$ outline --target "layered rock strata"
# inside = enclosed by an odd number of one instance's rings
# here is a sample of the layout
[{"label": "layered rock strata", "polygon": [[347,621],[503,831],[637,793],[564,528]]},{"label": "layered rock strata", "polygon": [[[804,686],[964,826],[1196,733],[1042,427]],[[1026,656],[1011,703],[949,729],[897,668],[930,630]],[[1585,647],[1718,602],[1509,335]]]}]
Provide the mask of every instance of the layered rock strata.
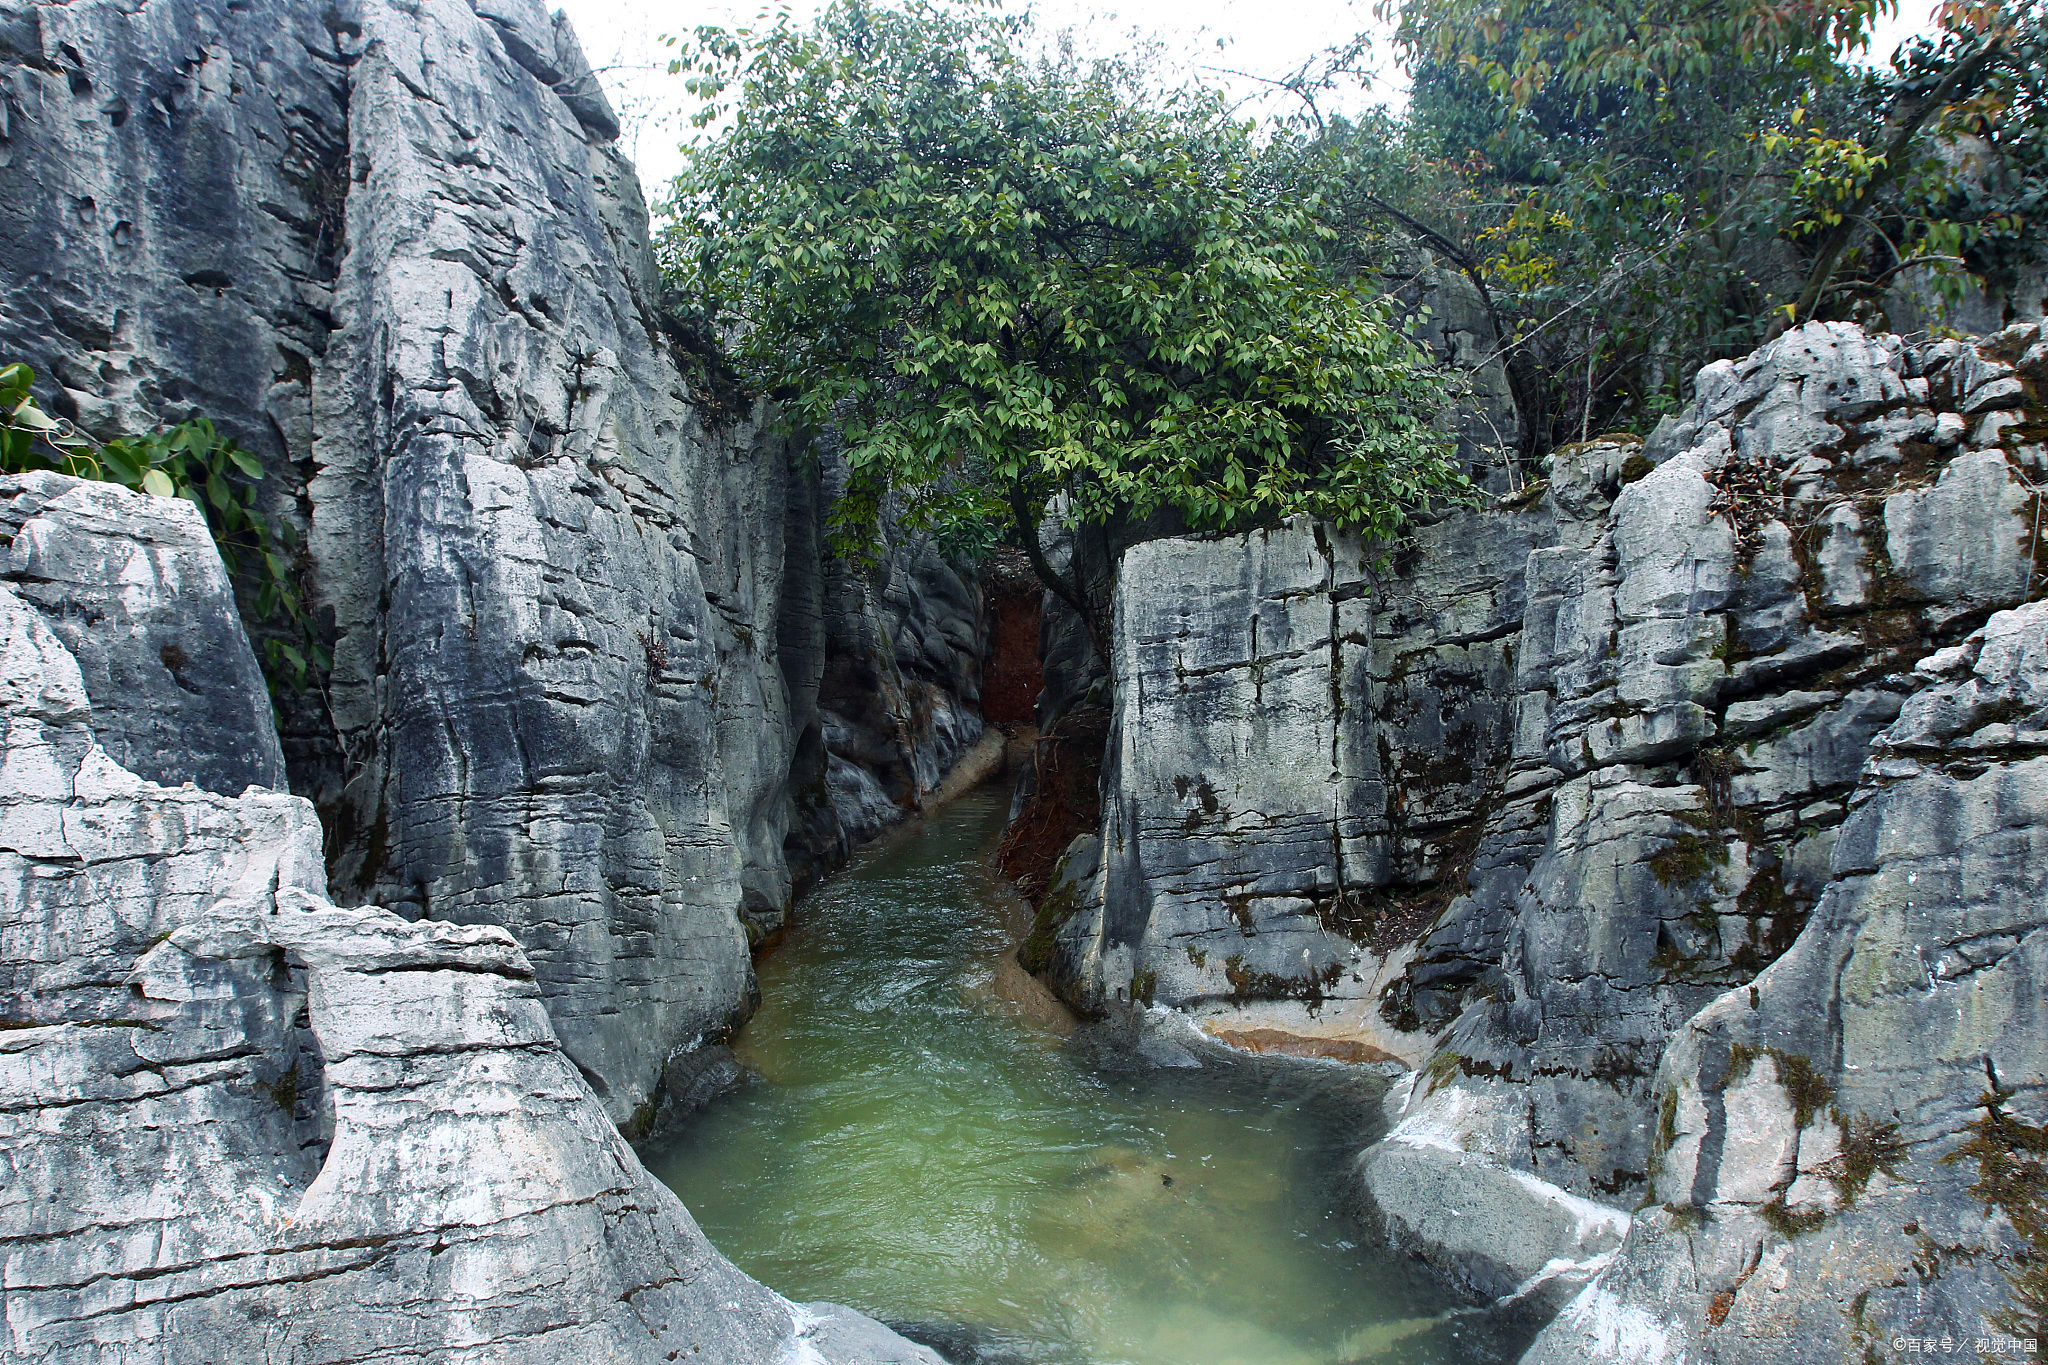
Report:
[{"label": "layered rock strata", "polygon": [[[1839,1161],[1840,1142],[1944,1156],[1961,1146],[1990,1069],[2021,1097],[2040,1080],[1992,1044],[2004,1023],[1958,1026],[1951,1063],[1927,1067],[1912,1033],[1858,1035],[1871,1060],[1845,1054],[1846,1000],[1876,986],[1833,984],[1853,938],[1845,884],[1874,874],[1863,819],[1900,780],[1865,761],[1988,647],[2034,618],[1995,614],[2037,594],[2042,430],[2029,404],[2048,352],[2033,325],[1973,343],[1907,344],[1836,324],[1802,327],[1744,361],[1707,368],[1694,406],[1643,444],[1606,440],[1559,452],[1544,483],[1426,527],[1384,572],[1342,539],[1303,523],[1239,538],[1150,542],[1125,553],[1114,632],[1116,692],[1101,841],[1076,841],[1052,971],[1079,1004],[1145,1000],[1307,1032],[1340,1032],[1420,1065],[1361,1171],[1389,1233],[1485,1294],[1562,1292],[1636,1247],[1627,1211],[1654,1194],[1685,1225],[1720,1201],[1716,1162],[1750,1171],[1748,1226],[1775,1256],[1793,1232],[1844,1207],[1785,1161],[1747,1155],[1790,1103],[1816,1166]],[[2028,741],[2000,737],[2030,713],[2015,684],[1996,683],[2005,711],[1940,737],[1949,746],[1986,724],[1971,815],[1898,809],[1892,823],[1971,889],[1918,951],[1928,961],[2003,963],[2039,917],[2041,873],[1995,831],[2026,825]],[[1988,1307],[2018,1245],[1960,1197],[1968,1166],[1915,1189],[1975,1232],[1943,1245],[1981,1268],[1917,1294],[1954,1297],[1920,1316],[1961,1324]],[[1841,1338],[1812,1324],[1861,1302],[1873,1332],[1896,1266],[1879,1280],[1787,1280],[1815,1342]],[[1928,1101],[1897,1116],[1843,1078],[1851,1065],[1874,1076],[1919,1067]],[[1997,976],[1958,965],[1945,1009],[2013,1019]],[[1710,1045],[1696,1037],[1724,1009],[1753,1030]],[[1637,1290],[1631,1313],[1672,1292],[1670,1276]],[[1713,1310],[1718,1282],[1688,1305],[1703,1323]]]},{"label": "layered rock strata", "polygon": [[[124,768],[99,741],[90,681],[56,625],[10,584],[0,584],[0,937],[6,1029],[0,1032],[0,1247],[8,1269],[4,1358],[21,1361],[562,1361],[821,1361],[831,1365],[938,1365],[938,1358],[848,1309],[794,1306],[741,1274],[710,1247],[674,1195],[645,1172],[556,1038],[529,958],[502,927],[409,921],[381,907],[338,908],[326,899],[317,816],[307,800],[253,786],[236,796],[151,782]],[[200,623],[233,618],[219,559],[182,553],[205,528],[190,504],[49,477],[13,494],[14,525],[46,521],[81,545],[161,547],[178,574],[126,576],[127,617],[98,638],[131,646],[88,652],[118,675],[143,663],[132,646],[173,605]],[[271,736],[260,685],[237,694],[219,679],[254,656],[237,632],[211,688],[185,704],[194,721],[215,720],[238,701],[255,729],[191,728],[193,763],[230,762]]]},{"label": "layered rock strata", "polygon": [[[572,32],[530,0],[425,2],[8,4],[0,29],[0,355],[30,360],[52,380],[44,401],[102,436],[202,410],[263,460],[271,516],[302,529],[297,573],[332,645],[332,672],[282,706],[289,781],[322,810],[334,894],[414,918],[505,926],[527,952],[561,1041],[618,1121],[645,1120],[668,1058],[741,1016],[752,998],[749,946],[780,926],[794,890],[919,803],[977,736],[978,590],[928,547],[893,545],[875,572],[851,573],[826,553],[829,468],[705,370],[700,346],[661,309],[640,189]],[[121,751],[149,776],[177,759],[138,742]],[[126,744],[107,709],[108,745]]]},{"label": "layered rock strata", "polygon": [[1943,1339],[1990,1359],[2025,1357],[2019,1341],[2040,1339],[2041,1321],[2015,1309],[2022,1290],[2041,1302],[2042,1214],[2048,1207],[2038,1156],[2048,1145],[2048,678],[2048,603],[1995,614],[1980,631],[1920,661],[1898,718],[1877,738],[1836,841],[1827,882],[1806,932],[1754,982],[1720,996],[1673,1033],[1654,1082],[1660,1105],[1651,1198],[1611,1267],[1570,1302],[1529,1354],[1534,1365],[1571,1361],[1820,1362],[1934,1352]]},{"label": "layered rock strata", "polygon": [[[1406,867],[1364,847],[1393,833],[1455,827],[1470,810],[1406,811],[1401,790],[1385,791],[1377,752],[1335,753],[1344,724],[1343,680],[1472,629],[1437,617],[1440,598],[1468,612],[1489,592],[1500,598],[1479,633],[1469,675],[1452,681],[1454,691],[1500,690],[1500,648],[1484,649],[1518,610],[1521,563],[1537,531],[1518,524],[1505,542],[1483,544],[1468,583],[1435,583],[1394,609],[1387,639],[1370,646],[1359,628],[1369,577],[1357,549],[1293,531],[1269,532],[1204,550],[1173,517],[1070,529],[1055,513],[1040,530],[1050,559],[1091,600],[1107,603],[1096,630],[1121,636],[1111,649],[1149,657],[1103,659],[1076,613],[1052,593],[1043,593],[1037,747],[1021,778],[1002,867],[1039,910],[1039,930],[1026,957],[1056,969],[1064,989],[1086,1010],[1100,1006],[1102,972],[1076,974],[1077,958],[1051,954],[1048,933],[1075,907],[1043,902],[1048,885],[1084,883],[1079,863],[1063,877],[1057,867],[1067,841],[1121,819],[1112,847],[1127,856],[1118,873],[1137,897],[1228,899],[1238,927],[1277,913],[1266,902],[1350,901],[1339,889],[1433,879],[1431,855],[1412,845]],[[1460,376],[1461,399],[1442,419],[1457,461],[1481,488],[1500,493],[1523,486],[1516,448],[1521,425],[1492,317],[1473,284],[1413,245],[1395,247],[1379,278],[1405,311],[1409,337]],[[1202,764],[1235,781],[1208,746],[1257,748],[1290,770],[1290,798],[1260,805],[1271,827],[1252,841],[1288,869],[1253,894],[1217,879],[1215,837],[1238,840],[1245,830],[1200,826],[1224,808],[1213,782],[1183,826],[1152,829],[1141,852],[1123,835],[1146,816],[1109,810],[1116,782],[1093,795],[1104,754],[1114,673],[1117,708],[1147,707],[1151,728],[1125,727],[1126,738],[1144,735],[1146,762],[1175,768],[1168,780],[1185,786]],[[1301,925],[1295,942],[1236,943],[1190,942],[1189,966],[1237,996],[1262,994],[1257,982],[1316,970],[1318,991],[1339,990],[1333,963],[1350,945]],[[1431,725],[1417,701],[1418,728],[1392,764],[1428,765],[1459,738]],[[1331,818],[1345,825],[1347,847],[1283,852],[1285,844]],[[1147,671],[1171,671],[1182,709],[1169,720]],[[1273,712],[1264,715],[1266,664],[1285,659]],[[1178,960],[1142,966],[1140,998],[1155,994],[1158,971],[1178,972]],[[1260,676],[1245,696],[1224,673],[1254,659]],[[1467,549],[1456,527],[1424,533],[1425,545]],[[1118,593],[1126,571],[1150,590]],[[1385,865],[1373,871],[1338,865],[1363,858]],[[1181,750],[1201,761],[1174,767]]]}]

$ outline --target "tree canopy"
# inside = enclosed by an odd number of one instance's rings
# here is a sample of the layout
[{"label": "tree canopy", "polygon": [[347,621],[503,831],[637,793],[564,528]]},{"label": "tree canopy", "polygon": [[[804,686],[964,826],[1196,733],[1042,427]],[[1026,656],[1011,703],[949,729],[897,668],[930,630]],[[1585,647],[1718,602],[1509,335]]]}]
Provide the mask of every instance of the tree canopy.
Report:
[{"label": "tree canopy", "polygon": [[1397,326],[1392,303],[1339,268],[1321,188],[1275,172],[1267,147],[1210,92],[1156,93],[1119,65],[1020,55],[1018,20],[990,11],[839,0],[807,28],[785,18],[755,32],[699,28],[676,58],[724,130],[698,150],[675,188],[674,223],[661,240],[665,269],[727,343],[744,377],[806,423],[838,432],[853,478],[835,516],[855,540],[891,493],[910,519],[967,546],[1018,543],[1053,589],[1082,607],[1076,587],[1051,570],[1037,534],[1049,504],[1081,523],[1170,513],[1192,530],[1231,529],[1301,512],[1387,536],[1415,501],[1463,486],[1434,420],[1448,398],[1443,373]]},{"label": "tree canopy", "polygon": [[2048,69],[2039,1],[1946,4],[1937,37],[1908,46],[1889,70],[1852,61],[1890,0],[1407,0],[1397,9],[1397,43],[1415,78],[1398,155],[1358,164],[1355,175],[1384,201],[1376,207],[1482,283],[1508,336],[1529,452],[1607,425],[1639,426],[1681,403],[1700,364],[1749,350],[1779,328],[1815,317],[1857,317],[1881,324],[1886,287],[1909,269],[1945,271],[1956,288],[1971,274],[2003,284],[2016,260],[2039,259],[2043,162],[2041,86]]},{"label": "tree canopy", "polygon": [[698,29],[677,55],[718,134],[695,150],[662,242],[665,267],[756,391],[774,391],[797,419],[841,436],[853,481],[837,507],[843,541],[859,542],[885,501],[965,547],[1018,543],[1057,592],[1076,596],[1048,565],[1035,534],[1049,506],[1079,524],[1166,515],[1191,530],[1230,529],[1303,512],[1388,537],[1416,501],[1458,490],[1460,478],[1434,420],[1447,403],[1448,378],[1404,338],[1382,275],[1397,252],[1418,243],[1471,280],[1494,323],[1519,413],[1522,458],[1609,428],[1642,430],[1686,401],[1694,372],[1809,317],[1883,322],[1899,281],[2004,285],[2041,261],[2048,194],[2048,40],[2041,0],[1948,0],[1938,30],[1880,70],[1854,60],[1888,0],[1383,0],[1414,87],[1406,114],[1323,119],[1315,101],[1338,73],[1358,71],[1363,38],[1290,82],[1307,102],[1301,120],[1254,129],[1210,90],[1157,91],[1130,65],[1023,55],[1023,19],[918,0],[840,0],[807,27],[783,17],[757,30]]}]

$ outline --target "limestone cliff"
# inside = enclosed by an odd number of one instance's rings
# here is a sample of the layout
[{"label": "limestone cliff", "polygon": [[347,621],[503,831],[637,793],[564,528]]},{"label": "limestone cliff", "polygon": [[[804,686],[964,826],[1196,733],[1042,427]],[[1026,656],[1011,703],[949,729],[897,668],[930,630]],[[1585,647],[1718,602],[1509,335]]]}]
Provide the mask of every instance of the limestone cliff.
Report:
[{"label": "limestone cliff", "polygon": [[[303,530],[298,572],[323,622],[334,666],[307,694],[283,697],[284,768],[322,813],[335,895],[418,919],[504,926],[523,945],[562,1043],[618,1121],[645,1120],[668,1058],[745,1012],[753,991],[748,946],[780,925],[794,890],[936,787],[951,761],[978,737],[979,595],[939,556],[912,544],[892,547],[877,574],[850,574],[823,550],[831,470],[706,374],[699,345],[661,309],[641,192],[572,33],[530,0],[23,3],[8,0],[0,19],[0,352],[52,378],[43,400],[102,435],[203,411],[264,460],[270,514]],[[150,777],[276,785],[277,752],[241,755],[217,774],[180,770],[149,718],[124,678],[93,696],[110,748]],[[159,691],[206,677],[214,651],[194,636],[187,669],[136,665]]]},{"label": "limestone cliff", "polygon": [[1387,1232],[1485,1295],[1563,1293],[1607,1267],[1542,1346],[1549,1359],[1638,1358],[1653,1336],[1674,1359],[1835,1359],[1850,1339],[1980,1332],[2024,1260],[2009,1214],[1977,1206],[1970,1160],[1941,1166],[1983,1127],[1990,1088],[2010,1123],[2041,1122],[2040,926],[2048,885],[2040,853],[2032,663],[2044,628],[2036,557],[2043,447],[2032,403],[2048,351],[2033,324],[1986,341],[1915,344],[1814,324],[1699,376],[1697,403],[1645,443],[1601,441],[1557,453],[1545,482],[1427,526],[1387,565],[1308,524],[1237,537],[1149,542],[1126,551],[1119,580],[1102,838],[1078,840],[1067,862],[1052,973],[1083,1006],[1135,1000],[1357,1041],[1418,1067],[1360,1172]]},{"label": "limestone cliff", "polygon": [[2022,1286],[2040,1300],[2042,1190],[2035,1160],[2047,1135],[2048,1019],[2048,605],[2034,600],[1920,662],[1898,718],[1877,739],[1853,796],[1812,921],[1790,950],[1748,986],[1721,995],[1673,1033],[1655,1081],[1660,1107],[1652,1199],[1609,1269],[1573,1300],[1532,1350],[1530,1361],[1832,1361],[1870,1354],[1930,1353],[1944,1337],[1997,1358],[2040,1332],[2038,1320],[2007,1321]]},{"label": "limestone cliff", "polygon": [[[792,1305],[744,1276],[710,1248],[674,1194],[647,1175],[557,1041],[529,958],[502,927],[408,921],[385,908],[339,909],[326,899],[318,820],[307,800],[253,786],[235,796],[144,780],[111,756],[81,655],[121,676],[151,663],[133,623],[183,619],[192,632],[233,617],[227,579],[190,504],[49,476],[0,485],[16,532],[12,579],[34,585],[44,539],[93,550],[127,613],[50,619],[10,583],[0,584],[0,939],[6,1020],[0,1043],[0,1251],[8,1265],[5,1360],[20,1361],[425,1361],[823,1361],[838,1365],[937,1365],[937,1358],[844,1308]],[[208,686],[151,708],[188,737],[188,762],[226,764],[274,742],[262,698],[249,646],[238,631],[221,635]],[[233,703],[248,718],[239,732],[215,723]],[[110,733],[133,743],[133,724],[114,711]]]}]

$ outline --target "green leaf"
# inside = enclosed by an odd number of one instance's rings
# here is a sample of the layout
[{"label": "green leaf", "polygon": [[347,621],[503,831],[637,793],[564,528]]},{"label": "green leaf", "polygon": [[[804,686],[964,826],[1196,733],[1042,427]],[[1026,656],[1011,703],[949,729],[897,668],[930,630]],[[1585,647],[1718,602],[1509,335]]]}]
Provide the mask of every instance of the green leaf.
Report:
[{"label": "green leaf", "polygon": [[98,454],[112,481],[133,487],[140,483],[143,477],[143,468],[129,448],[119,442],[110,442],[100,447]]},{"label": "green leaf", "polygon": [[1266,146],[1212,93],[1159,94],[1128,66],[1019,60],[1003,16],[908,3],[893,9],[841,0],[801,32],[788,26],[690,56],[695,80],[744,66],[739,116],[697,152],[675,187],[676,224],[662,234],[663,265],[714,328],[734,326],[734,362],[753,388],[787,393],[793,416],[840,431],[853,481],[832,511],[834,546],[850,556],[872,555],[879,509],[893,499],[907,526],[959,545],[1029,537],[1049,492],[1064,490],[1072,519],[1086,522],[1171,509],[1195,524],[1226,525],[1304,510],[1346,514],[1357,504],[1456,487],[1441,441],[1403,410],[1434,414],[1447,401],[1441,376],[1395,330],[1383,305],[1351,288],[1310,243],[1335,240],[1278,181]]},{"label": "green leaf", "polygon": [[291,572],[291,560],[270,550],[274,543],[295,547],[298,536],[288,522],[274,536],[267,520],[254,510],[255,487],[232,481],[231,471],[253,481],[262,478],[261,462],[232,441],[223,441],[211,421],[201,417],[160,430],[99,445],[81,434],[70,434],[35,407],[27,392],[34,375],[24,364],[0,366],[0,464],[12,471],[55,467],[76,477],[119,482],[157,496],[184,497],[201,512],[231,573],[240,574],[246,564],[254,569],[257,613],[282,628],[297,641],[266,638],[263,656],[270,665],[272,688],[302,689],[309,684],[313,667],[328,668],[330,656],[318,645],[311,616]]},{"label": "green leaf", "polygon": [[47,432],[57,428],[59,423],[45,414],[28,399],[23,399],[16,407],[11,416],[12,424],[24,429],[37,432]]}]

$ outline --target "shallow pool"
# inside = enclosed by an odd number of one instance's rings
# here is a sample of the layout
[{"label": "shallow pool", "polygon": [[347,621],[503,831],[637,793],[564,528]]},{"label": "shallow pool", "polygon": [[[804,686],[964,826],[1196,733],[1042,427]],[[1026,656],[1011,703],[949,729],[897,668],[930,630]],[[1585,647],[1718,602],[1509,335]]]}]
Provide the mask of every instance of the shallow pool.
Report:
[{"label": "shallow pool", "polygon": [[802,904],[799,924],[760,968],[763,1004],[735,1046],[758,1078],[708,1108],[649,1163],[686,1201],[713,1241],[746,1271],[793,1299],[838,1301],[901,1324],[967,1358],[1051,1365],[1321,1365],[1396,1361],[1429,1365],[1513,1359],[1484,1318],[1461,1313],[1419,1267],[1378,1249],[1344,1213],[1338,1181],[1371,1130],[1381,1080],[1342,1067],[1259,1059],[1220,1066],[1166,1069],[1130,1064],[1097,1033],[1073,1028],[1008,957],[1017,909],[986,867],[1006,803],[984,790],[867,854]]}]

